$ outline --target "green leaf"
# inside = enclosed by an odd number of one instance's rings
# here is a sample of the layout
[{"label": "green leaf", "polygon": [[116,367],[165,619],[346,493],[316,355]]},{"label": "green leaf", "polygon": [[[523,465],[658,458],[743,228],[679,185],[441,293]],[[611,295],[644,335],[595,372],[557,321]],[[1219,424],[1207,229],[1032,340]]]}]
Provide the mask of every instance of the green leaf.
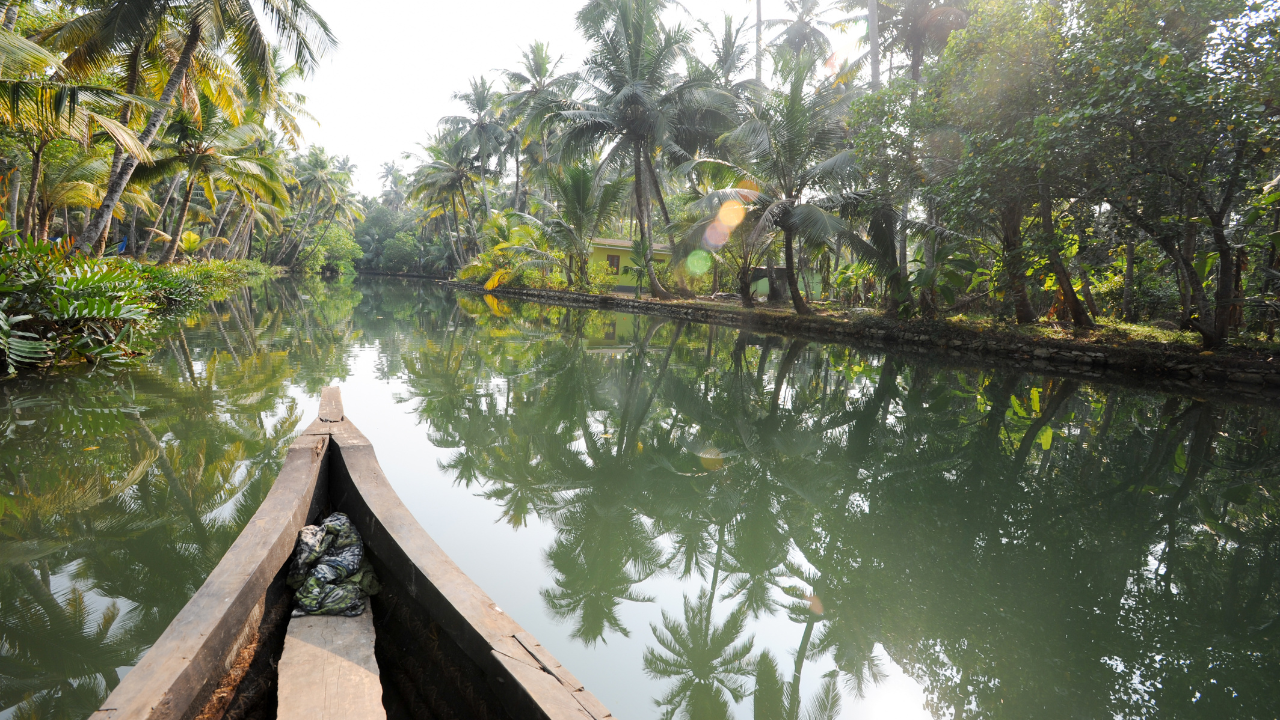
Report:
[{"label": "green leaf", "polygon": [[1041,446],[1043,450],[1049,450],[1053,439],[1054,433],[1053,428],[1047,426],[1042,428],[1037,436],[1037,440]]}]

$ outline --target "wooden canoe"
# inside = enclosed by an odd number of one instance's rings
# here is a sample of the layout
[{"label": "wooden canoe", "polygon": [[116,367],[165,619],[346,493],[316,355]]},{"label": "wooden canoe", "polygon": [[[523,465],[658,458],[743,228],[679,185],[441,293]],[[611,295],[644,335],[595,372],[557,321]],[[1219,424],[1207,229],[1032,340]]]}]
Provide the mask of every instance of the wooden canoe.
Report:
[{"label": "wooden canoe", "polygon": [[283,582],[299,530],[332,511],[346,512],[360,532],[383,588],[371,601],[383,700],[388,718],[455,718],[597,720],[613,717],[555,658],[469,579],[420,526],[388,483],[369,442],[344,415],[339,389],[324,388],[318,417],[291,445],[273,489],[205,583],[91,718],[95,720],[205,720],[276,717],[276,671],[289,619],[291,592]]}]

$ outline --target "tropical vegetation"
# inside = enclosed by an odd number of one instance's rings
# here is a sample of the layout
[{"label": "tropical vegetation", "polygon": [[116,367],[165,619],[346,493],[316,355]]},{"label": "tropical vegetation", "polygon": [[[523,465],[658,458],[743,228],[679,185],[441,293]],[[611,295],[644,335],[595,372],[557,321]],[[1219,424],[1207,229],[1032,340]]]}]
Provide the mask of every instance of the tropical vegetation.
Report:
[{"label": "tropical vegetation", "polygon": [[350,233],[361,213],[350,194],[349,163],[314,147],[301,148],[301,120],[308,118],[304,98],[287,87],[310,71],[335,39],[322,18],[302,0],[281,2],[192,4],[111,2],[95,4],[9,2],[0,29],[0,82],[7,99],[0,111],[0,169],[5,229],[0,240],[0,367],[10,375],[17,367],[115,359],[139,352],[158,312],[178,313],[203,303],[272,265],[309,273],[342,273],[361,254]]},{"label": "tropical vegetation", "polygon": [[[589,51],[580,69],[566,69],[545,43],[530,43],[519,66],[494,78],[479,76],[455,96],[466,112],[444,120],[420,151],[384,168],[384,193],[355,232],[363,268],[461,278],[484,284],[607,291],[588,268],[592,239],[629,239],[636,278],[614,277],[660,299],[715,295],[753,306],[757,293],[802,313],[874,306],[896,319],[978,314],[1015,323],[1055,322],[1084,331],[1098,324],[1153,323],[1216,349],[1237,338],[1271,343],[1280,311],[1280,148],[1280,5],[1274,0],[1163,1],[1067,5],[1039,0],[906,0],[894,3],[788,1],[791,16],[690,24],[682,7],[660,0],[588,2],[575,17]],[[836,46],[861,45],[860,55],[842,58]]]}]

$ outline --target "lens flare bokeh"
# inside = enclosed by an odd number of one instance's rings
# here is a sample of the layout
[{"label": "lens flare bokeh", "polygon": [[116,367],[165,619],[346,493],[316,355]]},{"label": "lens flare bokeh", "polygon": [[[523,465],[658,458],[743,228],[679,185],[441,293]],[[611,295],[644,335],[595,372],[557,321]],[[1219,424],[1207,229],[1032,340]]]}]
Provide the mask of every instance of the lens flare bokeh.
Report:
[{"label": "lens flare bokeh", "polygon": [[731,232],[745,219],[746,209],[741,202],[735,199],[730,199],[722,204],[718,212],[715,220],[705,231],[703,241],[704,247],[714,252],[722,247],[727,241]]}]

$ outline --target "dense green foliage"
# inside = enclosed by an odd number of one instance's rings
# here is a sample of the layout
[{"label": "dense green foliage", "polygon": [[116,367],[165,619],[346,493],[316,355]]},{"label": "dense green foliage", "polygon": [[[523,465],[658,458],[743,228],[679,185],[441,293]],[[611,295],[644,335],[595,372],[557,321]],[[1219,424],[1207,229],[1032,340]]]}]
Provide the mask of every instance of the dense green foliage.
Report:
[{"label": "dense green foliage", "polygon": [[[1150,321],[1198,333],[1207,348],[1241,337],[1271,342],[1279,319],[1280,167],[1280,6],[1275,0],[1069,4],[1032,0],[909,0],[877,6],[873,25],[858,3],[793,2],[793,17],[764,23],[783,29],[769,44],[749,46],[746,21],[690,30],[680,9],[661,0],[587,3],[576,19],[590,50],[581,68],[567,73],[544,43],[532,43],[519,68],[504,73],[505,87],[481,77],[455,96],[467,113],[444,119],[414,168],[387,165],[379,210],[398,219],[358,233],[368,268],[458,275],[495,285],[509,282],[593,289],[583,268],[592,237],[629,237],[645,284],[656,297],[728,291],[751,306],[751,282],[771,275],[770,299],[809,313],[809,306],[874,305],[899,318],[980,312],[1025,323],[1047,318],[1087,328],[1099,322]],[[870,49],[855,60],[843,61],[831,49],[845,32]],[[417,262],[407,262],[402,232],[415,235]],[[654,262],[652,250],[670,244],[672,261]]]},{"label": "dense green foliage", "polygon": [[345,161],[331,158],[318,148],[298,149],[304,98],[285,88],[308,71],[333,39],[323,20],[302,0],[264,4],[268,15],[279,14],[269,43],[251,5],[212,5],[202,11],[168,3],[7,3],[0,29],[0,82],[9,98],[0,111],[0,162],[6,226],[0,256],[0,360],[9,375],[20,365],[48,365],[121,358],[141,351],[158,315],[186,313],[274,263],[307,273],[348,272],[361,253],[351,237],[351,221],[361,215],[339,190],[350,182]]},{"label": "dense green foliage", "polygon": [[[0,156],[6,221],[25,238],[74,240],[78,249],[95,257],[122,255],[163,265],[211,259],[253,259],[306,273],[350,271],[359,252],[351,237],[351,223],[362,215],[348,195],[350,164],[315,147],[301,149],[300,119],[306,119],[305,98],[286,87],[312,70],[318,56],[334,43],[326,23],[302,0],[278,2],[225,5],[219,1],[200,11],[169,3],[7,3],[0,35],[0,82],[11,95],[0,114]],[[277,19],[269,33],[261,23],[262,12]]]},{"label": "dense green foliage", "polygon": [[118,360],[147,348],[147,336],[157,328],[157,319],[182,315],[240,285],[251,275],[262,275],[269,269],[251,261],[212,260],[190,265],[143,265],[126,259],[98,258],[75,252],[70,241],[13,240],[0,246],[0,367],[11,376],[19,366],[41,366]]}]

